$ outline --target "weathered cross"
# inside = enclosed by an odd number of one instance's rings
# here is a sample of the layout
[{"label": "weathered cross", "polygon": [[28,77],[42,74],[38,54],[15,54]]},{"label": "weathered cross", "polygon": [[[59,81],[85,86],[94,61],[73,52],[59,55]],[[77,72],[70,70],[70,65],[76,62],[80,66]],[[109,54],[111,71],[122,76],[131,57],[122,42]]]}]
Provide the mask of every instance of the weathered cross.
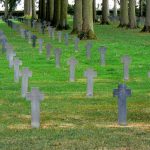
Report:
[{"label": "weathered cross", "polygon": [[127,117],[126,102],[126,98],[129,96],[131,96],[131,90],[126,88],[126,85],[124,84],[119,84],[118,87],[118,89],[114,89],[113,94],[113,96],[117,96],[118,98],[118,121],[119,125],[126,125],[127,123]]},{"label": "weathered cross", "polygon": [[32,128],[39,128],[40,126],[40,101],[44,100],[44,94],[41,93],[38,88],[32,88],[31,93],[27,93],[26,95],[26,99],[31,101],[31,124]]},{"label": "weathered cross", "polygon": [[30,72],[28,68],[24,68],[20,75],[22,76],[22,97],[25,97],[27,92],[28,92],[28,81],[29,77],[32,77],[32,73],[31,70]]},{"label": "weathered cross", "polygon": [[9,67],[10,68],[14,67],[13,66],[14,57],[16,56],[16,52],[15,52],[12,50],[10,50],[8,54]]},{"label": "weathered cross", "polygon": [[39,45],[39,53],[41,54],[42,53],[43,45],[43,39],[38,39]]},{"label": "weathered cross", "polygon": [[65,41],[65,45],[68,46],[69,42],[69,36],[67,32],[64,36]]},{"label": "weathered cross", "polygon": [[51,44],[47,44],[46,46],[46,50],[47,60],[50,60],[51,52],[51,48],[52,48]]},{"label": "weathered cross", "polygon": [[57,68],[60,68],[60,59],[61,53],[61,49],[57,48],[56,48],[54,52],[55,53],[56,65]]},{"label": "weathered cross", "polygon": [[74,82],[75,80],[75,67],[78,62],[74,57],[73,57],[69,59],[68,64],[69,66],[70,64],[70,82]]},{"label": "weathered cross", "polygon": [[61,43],[62,39],[62,32],[60,30],[58,33],[58,42]]},{"label": "weathered cross", "polygon": [[90,59],[91,57],[91,53],[92,43],[90,42],[88,42],[86,46],[86,55],[87,59]]},{"label": "weathered cross", "polygon": [[22,66],[22,61],[21,61],[17,58],[15,58],[13,62],[14,66],[14,80],[17,84],[19,82],[20,72],[19,68],[20,66],[21,64]]},{"label": "weathered cross", "polygon": [[79,49],[79,47],[78,47],[80,39],[77,37],[76,36],[74,43],[75,41],[75,51],[78,51]]},{"label": "weathered cross", "polygon": [[128,80],[129,78],[129,65],[131,62],[131,58],[128,56],[124,56],[121,61],[122,61],[122,62],[124,65],[124,80]]},{"label": "weathered cross", "polygon": [[92,97],[93,95],[93,78],[96,77],[97,77],[97,72],[92,69],[89,69],[85,71],[84,74],[84,75],[87,79],[87,95],[88,97]]},{"label": "weathered cross", "polygon": [[99,50],[101,56],[100,63],[102,66],[105,66],[106,62],[105,64],[105,59],[106,49],[107,51],[106,47],[100,47]]},{"label": "weathered cross", "polygon": [[31,37],[32,41],[32,47],[36,47],[36,43],[37,37],[36,35],[32,35]]}]

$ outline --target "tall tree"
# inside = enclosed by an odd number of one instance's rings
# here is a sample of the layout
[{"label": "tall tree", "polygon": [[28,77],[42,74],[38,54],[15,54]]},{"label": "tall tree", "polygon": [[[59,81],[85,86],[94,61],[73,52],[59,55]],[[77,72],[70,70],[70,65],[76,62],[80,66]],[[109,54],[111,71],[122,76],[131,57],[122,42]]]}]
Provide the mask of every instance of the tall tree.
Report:
[{"label": "tall tree", "polygon": [[5,8],[5,12],[4,17],[7,18],[8,18],[8,0],[5,0],[4,3]]},{"label": "tall tree", "polygon": [[114,0],[113,15],[115,17],[119,16],[118,15],[117,12],[117,0]]},{"label": "tall tree", "polygon": [[83,14],[83,18],[82,31],[80,35],[79,35],[81,39],[95,39],[96,37],[94,32],[93,21],[93,0],[82,0],[83,3],[82,4],[83,13],[81,14]]},{"label": "tall tree", "polygon": [[61,0],[55,0],[54,3],[54,17],[52,22],[52,26],[57,27],[59,24],[60,19],[61,5]]},{"label": "tall tree", "polygon": [[32,19],[37,19],[35,7],[35,0],[32,0]]},{"label": "tall tree", "polygon": [[69,27],[67,23],[67,16],[68,4],[68,0],[61,0],[61,4],[60,13],[60,19],[59,24],[57,28],[60,30],[64,29],[68,29]]},{"label": "tall tree", "polygon": [[129,22],[128,13],[128,0],[120,0],[120,23],[119,27],[127,27]]},{"label": "tall tree", "polygon": [[108,12],[109,12],[108,0],[103,0],[102,3],[102,19],[101,24],[109,24]]},{"label": "tall tree", "polygon": [[137,28],[136,17],[135,7],[136,5],[136,0],[129,0],[129,23],[128,27],[132,29]]},{"label": "tall tree", "polygon": [[45,0],[39,0],[39,19],[42,21],[46,19],[46,5]]},{"label": "tall tree", "polygon": [[96,11],[96,0],[93,0],[93,21],[96,22],[97,21],[96,14],[97,14]]},{"label": "tall tree", "polygon": [[32,16],[32,0],[24,0],[24,15],[27,16]]},{"label": "tall tree", "polygon": [[146,14],[145,25],[142,31],[146,32],[150,32],[150,0],[146,0]]},{"label": "tall tree", "polygon": [[47,0],[46,11],[46,20],[52,22],[54,15],[54,0]]},{"label": "tall tree", "polygon": [[81,32],[82,30],[82,21],[83,23],[82,16],[82,0],[75,0],[74,11],[73,23],[73,27],[72,34],[77,33],[77,34]]}]

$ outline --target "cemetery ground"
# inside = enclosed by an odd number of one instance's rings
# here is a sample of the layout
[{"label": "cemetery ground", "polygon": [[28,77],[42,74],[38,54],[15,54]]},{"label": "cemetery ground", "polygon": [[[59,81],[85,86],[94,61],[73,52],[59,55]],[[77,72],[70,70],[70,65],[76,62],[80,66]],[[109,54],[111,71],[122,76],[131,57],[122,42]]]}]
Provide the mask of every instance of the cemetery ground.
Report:
[{"label": "cemetery ground", "polygon": [[[31,91],[31,87],[39,87],[41,91],[45,94],[45,99],[41,103],[40,109],[41,111],[40,115],[41,120],[39,129],[31,129],[31,102],[26,100],[21,97],[21,82],[17,84],[13,82],[13,69],[9,69],[5,54],[0,53],[0,149],[26,150],[33,149],[82,149],[89,150],[106,148],[107,149],[138,149],[142,150],[150,149],[150,78],[148,78],[148,72],[150,69],[150,35],[145,33],[139,33],[140,29],[134,30],[119,29],[116,24],[108,26],[95,25],[95,29],[97,36],[97,40],[93,42],[91,61],[86,58],[85,46],[88,41],[81,41],[79,45],[79,52],[74,52],[74,36],[72,35],[69,41],[69,47],[65,46],[63,42],[59,44],[57,39],[53,40],[49,38],[47,32],[44,36],[36,31],[32,31],[39,37],[44,39],[44,44],[43,53],[39,54],[37,45],[35,49],[24,39],[17,33],[9,28],[6,24],[0,21],[0,29],[3,30],[8,39],[9,43],[13,45],[18,57],[23,63],[22,67],[28,67],[32,71],[33,75],[29,80],[29,91]],[[133,58],[130,67],[130,80],[126,81],[127,87],[132,90],[132,96],[127,98],[128,124],[125,128],[117,125],[117,119],[118,115],[117,108],[117,97],[113,97],[113,89],[118,87],[118,83],[123,83],[123,65],[120,58],[126,54]],[[93,98],[86,98],[86,79],[84,76],[84,71],[89,68],[93,68],[97,72],[97,76],[94,80],[94,94]],[[46,54],[45,45],[50,42],[54,48],[62,48],[61,65],[60,69],[55,67],[54,52],[49,62],[46,58]],[[76,82],[69,83],[69,67],[66,62],[73,55],[79,62],[76,67]],[[100,56],[98,50],[100,46],[107,46],[106,59],[106,66],[100,66],[99,61]]]}]

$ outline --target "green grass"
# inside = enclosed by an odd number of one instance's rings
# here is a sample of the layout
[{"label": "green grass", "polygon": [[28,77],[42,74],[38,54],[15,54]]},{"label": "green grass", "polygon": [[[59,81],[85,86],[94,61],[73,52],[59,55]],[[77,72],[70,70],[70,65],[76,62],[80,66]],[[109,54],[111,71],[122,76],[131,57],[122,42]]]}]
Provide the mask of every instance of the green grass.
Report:
[{"label": "green grass", "polygon": [[[134,149],[145,150],[150,149],[150,79],[148,79],[147,74],[150,69],[150,34],[140,33],[140,29],[134,30],[119,29],[116,25],[105,26],[95,25],[95,30],[98,39],[93,41],[92,58],[90,61],[86,59],[85,52],[85,45],[87,41],[80,41],[80,50],[78,53],[74,52],[73,40],[74,36],[71,36],[69,47],[65,47],[63,43],[59,44],[57,40],[53,41],[48,38],[48,34],[44,35],[44,36],[35,31],[37,36],[44,39],[44,45],[49,42],[53,45],[53,48],[62,48],[61,67],[60,69],[55,68],[55,60],[53,55],[50,61],[46,61],[46,55],[45,48],[42,55],[38,55],[38,47],[33,49],[30,44],[14,31],[7,27],[5,23],[0,22],[0,29],[3,30],[7,37],[10,44],[12,44],[18,56],[23,62],[23,67],[29,67],[33,73],[33,77],[29,79],[29,90],[32,87],[39,87],[41,91],[45,94],[45,100],[41,102],[41,125],[40,129],[31,129],[30,123],[31,119],[30,112],[30,103],[21,97],[21,83],[17,84],[13,82],[13,69],[9,69],[5,54],[0,53],[0,127],[0,149],[12,150],[28,150],[32,149],[36,150],[47,149],[53,150],[60,149],[78,150],[109,149]],[[130,80],[126,82],[127,86],[132,89],[132,96],[127,99],[128,111],[128,127],[121,127],[117,126],[117,98],[112,96],[112,90],[118,86],[118,83],[123,83],[123,66],[121,63],[121,57],[126,54],[132,57],[132,62],[130,66]],[[85,70],[90,67],[97,71],[98,75],[95,79],[94,90],[94,97],[89,99],[86,96],[86,80],[83,75]],[[78,59],[79,63],[76,70],[76,82],[72,83],[68,83],[69,77],[69,68],[66,61],[72,56],[74,56]],[[99,57],[98,48],[103,45],[107,46],[106,67],[101,67],[99,64]]]}]

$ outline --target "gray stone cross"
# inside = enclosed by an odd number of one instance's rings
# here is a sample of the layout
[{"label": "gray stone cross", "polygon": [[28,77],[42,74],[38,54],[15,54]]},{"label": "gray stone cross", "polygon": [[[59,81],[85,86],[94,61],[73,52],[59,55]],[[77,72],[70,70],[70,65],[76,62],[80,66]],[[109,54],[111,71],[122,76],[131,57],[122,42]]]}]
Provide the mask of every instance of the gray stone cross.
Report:
[{"label": "gray stone cross", "polygon": [[124,65],[124,80],[128,80],[129,78],[129,65],[131,62],[131,58],[129,56],[125,56],[123,57],[122,57],[121,61]]},{"label": "gray stone cross", "polygon": [[32,77],[32,73],[31,70],[30,72],[28,68],[24,68],[20,75],[22,76],[22,97],[25,97],[27,92],[28,92],[28,81],[29,77]]},{"label": "gray stone cross", "polygon": [[14,63],[13,64],[14,58],[16,56],[16,52],[12,51],[9,51],[8,55],[9,67],[10,68],[12,68]]},{"label": "gray stone cross", "polygon": [[126,103],[126,98],[129,96],[131,96],[131,90],[126,88],[126,85],[124,84],[119,84],[118,87],[118,89],[114,89],[113,94],[113,96],[117,96],[118,98],[118,123],[119,125],[123,125],[123,126],[127,125],[127,121],[125,120],[127,120],[127,116]]},{"label": "gray stone cross", "polygon": [[48,29],[49,37],[53,37],[51,35],[52,31],[52,27],[50,26],[48,26]]},{"label": "gray stone cross", "polygon": [[39,128],[40,126],[40,101],[44,100],[44,94],[41,93],[38,88],[32,88],[31,93],[27,93],[26,95],[26,99],[31,101],[31,124],[32,128]]},{"label": "gray stone cross", "polygon": [[21,61],[17,58],[15,58],[13,62],[14,66],[14,80],[17,84],[19,81],[20,75],[20,71],[19,68],[21,64],[22,66],[22,61]]},{"label": "gray stone cross", "polygon": [[50,60],[51,54],[51,48],[52,48],[51,44],[47,44],[46,47],[46,54],[47,60]]},{"label": "gray stone cross", "polygon": [[43,46],[43,39],[38,39],[39,45],[39,54],[43,53],[42,52]]},{"label": "gray stone cross", "polygon": [[36,43],[37,37],[36,35],[32,35],[31,37],[32,41],[32,47],[36,47]]},{"label": "gray stone cross", "polygon": [[62,41],[62,32],[60,30],[58,33],[58,42],[61,43]]},{"label": "gray stone cross", "polygon": [[68,47],[69,41],[69,37],[68,33],[65,33],[64,38],[66,47],[67,45]]},{"label": "gray stone cross", "polygon": [[61,49],[57,48],[56,48],[54,52],[55,53],[56,67],[56,68],[60,68],[60,61],[61,51],[62,53]]},{"label": "gray stone cross", "polygon": [[90,42],[88,42],[86,46],[86,55],[87,59],[90,59],[91,57],[91,53],[92,43]]},{"label": "gray stone cross", "polygon": [[70,65],[70,82],[74,82],[75,80],[75,67],[78,62],[74,57],[70,58],[68,61],[68,65]]},{"label": "gray stone cross", "polygon": [[75,41],[75,47],[74,47],[76,52],[77,51],[79,50],[79,45],[78,47],[80,39],[77,37],[76,36],[74,43]]},{"label": "gray stone cross", "polygon": [[97,72],[92,69],[89,69],[85,71],[84,74],[84,75],[87,79],[87,95],[88,97],[92,97],[93,95],[93,78],[96,77],[97,77]]},{"label": "gray stone cross", "polygon": [[105,60],[106,49],[107,51],[106,47],[100,47],[99,50],[101,56],[100,63],[102,66],[105,66],[106,63]]}]

